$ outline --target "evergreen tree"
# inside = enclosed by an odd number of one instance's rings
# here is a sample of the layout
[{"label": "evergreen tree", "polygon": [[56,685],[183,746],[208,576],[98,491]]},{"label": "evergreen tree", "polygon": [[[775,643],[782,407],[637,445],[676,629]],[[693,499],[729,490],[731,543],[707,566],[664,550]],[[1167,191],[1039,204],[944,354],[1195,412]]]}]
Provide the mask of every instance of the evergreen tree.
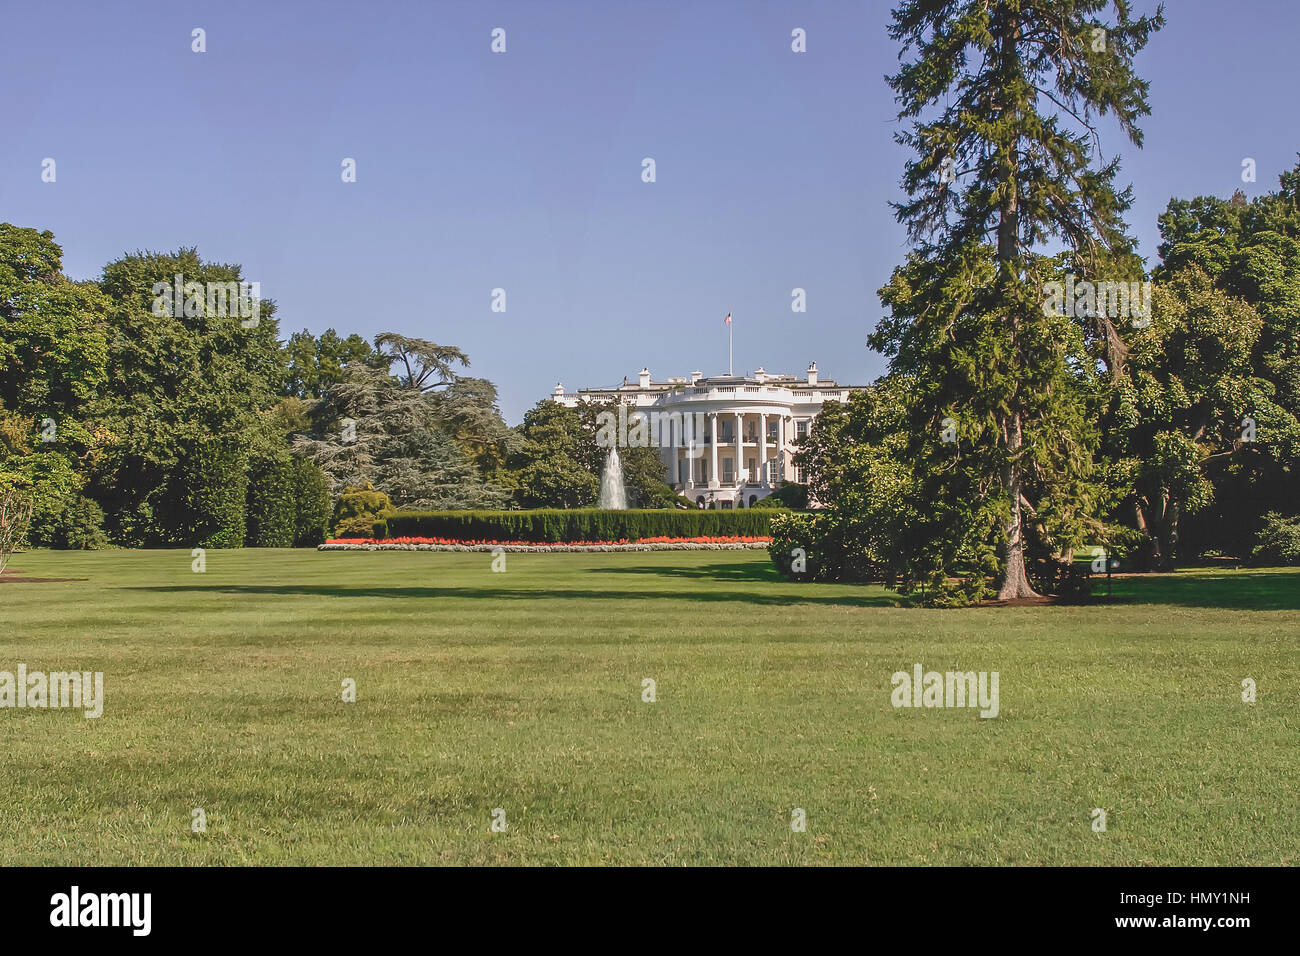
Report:
[{"label": "evergreen tree", "polygon": [[[1043,257],[1048,242],[1062,244],[1069,266],[1087,270],[1132,266],[1133,249],[1122,222],[1131,196],[1114,185],[1119,160],[1101,161],[1098,116],[1111,115],[1134,145],[1142,143],[1137,121],[1148,113],[1147,84],[1132,71],[1133,57],[1163,24],[1163,13],[1134,18],[1127,0],[903,0],[894,12],[890,33],[910,59],[889,79],[908,127],[897,139],[917,154],[906,166],[903,183],[909,198],[895,209],[917,247],[915,257],[881,294],[895,313],[877,332],[872,344],[891,357],[891,370],[924,383],[917,418],[936,433],[946,418],[959,425],[952,451],[966,475],[956,486],[971,507],[946,534],[978,538],[984,520],[992,520],[1001,570],[1000,599],[1034,596],[1026,569],[1026,527],[1041,517],[1049,538],[1056,517],[1076,525],[1094,505],[1087,479],[1091,445],[1084,382],[1077,381],[1079,340],[1043,306],[1043,289],[1059,265]],[[1085,314],[1082,333],[1103,344],[1114,374],[1122,359],[1122,335],[1108,315]],[[1097,15],[1113,5],[1115,19],[1105,23]],[[917,439],[914,445],[934,451],[933,441]]]},{"label": "evergreen tree", "polygon": [[495,387],[485,380],[457,377],[452,365],[469,363],[460,349],[388,332],[376,338],[378,359],[345,366],[338,381],[328,387],[311,413],[312,429],[294,438],[294,452],[308,458],[326,473],[336,494],[344,488],[370,485],[389,496],[396,507],[425,510],[503,507],[508,501],[508,491],[492,481],[512,438],[497,412]]}]

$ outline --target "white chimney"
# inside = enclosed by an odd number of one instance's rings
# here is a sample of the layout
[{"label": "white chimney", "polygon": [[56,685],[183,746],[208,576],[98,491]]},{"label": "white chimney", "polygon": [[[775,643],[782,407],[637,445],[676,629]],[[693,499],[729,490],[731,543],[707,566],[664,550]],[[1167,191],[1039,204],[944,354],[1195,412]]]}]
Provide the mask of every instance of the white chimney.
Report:
[{"label": "white chimney", "polygon": [[564,393],[564,389],[561,382],[557,382],[553,394],[557,396],[562,396]]},{"label": "white chimney", "polygon": [[692,384],[696,384],[702,377],[702,373],[699,369],[691,372],[690,376],[690,380]]},{"label": "white chimney", "polygon": [[639,374],[639,386],[644,389],[650,387],[651,375],[648,368],[643,368]]},{"label": "white chimney", "polygon": [[765,369],[761,366],[755,371],[754,376],[757,382],[760,384],[764,383],[766,379]]},{"label": "white chimney", "polygon": [[808,367],[807,372],[807,385],[814,386],[818,384],[818,372],[816,363],[812,362]]}]

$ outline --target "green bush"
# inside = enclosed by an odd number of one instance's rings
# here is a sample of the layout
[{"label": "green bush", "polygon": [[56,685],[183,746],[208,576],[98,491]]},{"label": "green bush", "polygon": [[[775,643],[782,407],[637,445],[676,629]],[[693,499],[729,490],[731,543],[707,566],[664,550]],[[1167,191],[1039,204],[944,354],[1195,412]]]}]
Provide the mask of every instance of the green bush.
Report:
[{"label": "green bush", "polygon": [[295,472],[291,460],[286,456],[272,454],[255,457],[249,464],[246,511],[247,527],[247,545],[251,547],[286,548],[294,545],[297,511],[295,497]]},{"label": "green bush", "polygon": [[314,547],[324,541],[328,532],[331,513],[330,496],[328,480],[322,470],[312,462],[302,458],[294,458],[292,464],[294,477],[295,518],[294,547]]},{"label": "green bush", "polygon": [[369,538],[373,536],[375,521],[394,514],[395,510],[387,494],[376,490],[368,483],[359,487],[346,487],[335,506],[332,523],[333,537]]},{"label": "green bush", "polygon": [[816,544],[824,535],[825,516],[811,513],[776,512],[770,517],[771,540],[768,550],[774,564],[783,576],[796,580],[820,580],[826,573],[827,569]]},{"label": "green bush", "polygon": [[0,467],[0,485],[22,488],[32,504],[31,518],[27,528],[26,543],[38,547],[61,547],[64,518],[68,511],[77,506],[81,482],[70,460],[62,454],[39,450],[20,457],[11,458]]},{"label": "green bush", "polygon": [[1265,523],[1257,538],[1257,543],[1252,553],[1252,563],[1259,565],[1300,565],[1300,516],[1286,518],[1275,512],[1270,512],[1264,516]]},{"label": "green bush", "polygon": [[248,480],[244,448],[237,440],[229,438],[209,438],[196,443],[183,461],[177,483],[180,489],[177,530],[182,544],[210,548],[237,548],[243,545],[246,530],[245,525],[247,485]]},{"label": "green bush", "polygon": [[[848,582],[878,581],[893,585],[888,570],[875,551],[870,527],[863,521],[850,519],[839,513],[830,511],[796,512],[766,509],[771,516],[772,541],[768,552],[781,575],[797,580],[810,580]],[[804,562],[804,571],[793,566],[798,558]]]},{"label": "green bush", "polygon": [[773,511],[739,510],[735,511],[634,509],[620,511],[597,509],[539,509],[523,511],[398,512],[388,517],[387,530],[391,537],[428,537],[461,540],[510,541],[549,543],[588,541],[633,541],[653,537],[766,537]]},{"label": "green bush", "polygon": [[58,547],[70,549],[89,550],[106,548],[109,543],[103,527],[105,515],[101,507],[94,501],[80,495],[62,516],[59,522],[56,543]]},{"label": "green bush", "polygon": [[1055,595],[1063,603],[1084,603],[1091,600],[1093,584],[1089,561],[1059,561],[1054,558],[1042,556],[1031,556],[1026,568],[1032,587],[1041,594]]},{"label": "green bush", "polygon": [[770,495],[758,501],[754,507],[775,508],[785,507],[797,511],[808,510],[808,490],[807,485],[793,482],[785,482]]}]

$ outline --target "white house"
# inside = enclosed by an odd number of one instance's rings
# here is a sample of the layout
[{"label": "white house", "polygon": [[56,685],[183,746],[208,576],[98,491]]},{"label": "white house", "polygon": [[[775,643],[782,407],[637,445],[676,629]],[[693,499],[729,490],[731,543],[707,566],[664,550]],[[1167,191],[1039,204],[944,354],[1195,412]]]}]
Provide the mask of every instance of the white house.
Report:
[{"label": "white house", "polygon": [[[654,381],[648,369],[642,368],[637,382],[609,388],[585,388],[569,393],[558,382],[550,398],[566,407],[575,407],[582,401],[628,405],[629,416],[639,412],[679,424],[675,435],[667,424],[654,443],[661,450],[666,480],[675,490],[702,506],[713,504],[721,508],[748,507],[770,494],[784,481],[802,479],[793,466],[794,442],[807,434],[810,424],[827,402],[842,402],[863,386],[842,386],[833,381],[819,379],[816,363],[811,363],[804,378],[756,370],[752,376],[703,376],[698,370],[689,376]],[[680,424],[683,420],[699,424],[683,433]]]}]

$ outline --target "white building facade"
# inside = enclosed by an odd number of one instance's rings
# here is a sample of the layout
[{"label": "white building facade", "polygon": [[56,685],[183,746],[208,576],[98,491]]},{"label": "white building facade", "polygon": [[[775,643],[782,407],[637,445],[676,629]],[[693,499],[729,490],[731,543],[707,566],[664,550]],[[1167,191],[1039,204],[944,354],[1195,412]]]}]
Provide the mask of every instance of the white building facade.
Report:
[{"label": "white building facade", "polygon": [[648,369],[641,369],[638,381],[611,388],[586,388],[568,393],[558,382],[551,399],[569,408],[584,402],[625,404],[631,417],[637,411],[657,420],[699,422],[700,428],[672,429],[654,429],[668,484],[699,507],[748,508],[777,489],[783,482],[801,480],[793,465],[794,443],[805,436],[826,402],[846,402],[852,392],[862,390],[863,386],[845,386],[819,378],[816,363],[811,363],[804,378],[766,373],[761,367],[750,376],[703,377],[699,371],[685,377],[654,381]]}]

